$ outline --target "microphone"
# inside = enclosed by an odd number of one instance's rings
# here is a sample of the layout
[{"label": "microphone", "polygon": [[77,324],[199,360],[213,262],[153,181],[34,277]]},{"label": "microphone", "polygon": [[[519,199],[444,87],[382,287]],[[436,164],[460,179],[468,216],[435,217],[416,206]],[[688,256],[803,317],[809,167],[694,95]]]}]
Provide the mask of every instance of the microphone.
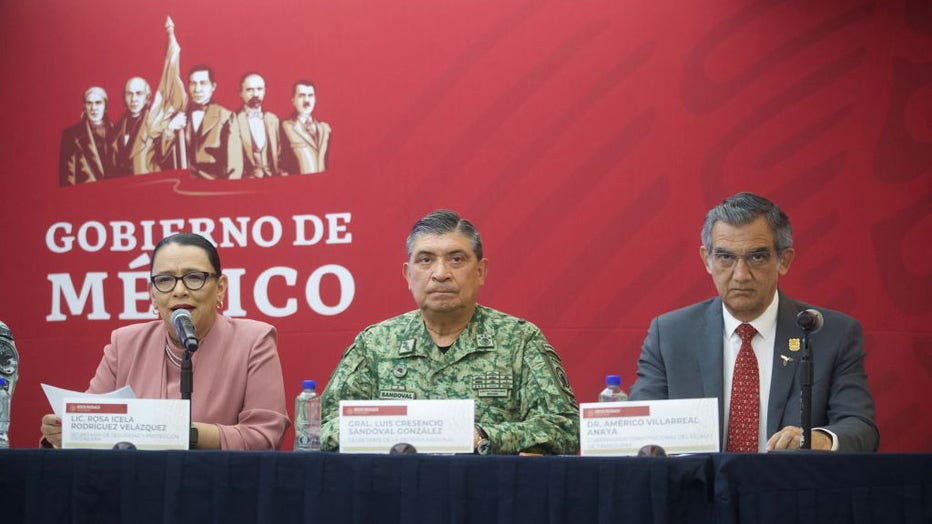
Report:
[{"label": "microphone", "polygon": [[636,456],[667,457],[665,450],[662,446],[650,444],[641,447]]},{"label": "microphone", "polygon": [[418,454],[416,449],[413,445],[404,442],[400,442],[391,447],[389,454]]},{"label": "microphone", "polygon": [[817,309],[807,309],[799,313],[796,320],[798,327],[805,332],[812,334],[818,332],[823,326],[824,321],[823,316]]},{"label": "microphone", "polygon": [[190,311],[183,309],[176,309],[171,316],[171,323],[175,330],[178,340],[187,351],[193,352],[197,350],[199,343],[196,334],[196,329],[193,323]]}]

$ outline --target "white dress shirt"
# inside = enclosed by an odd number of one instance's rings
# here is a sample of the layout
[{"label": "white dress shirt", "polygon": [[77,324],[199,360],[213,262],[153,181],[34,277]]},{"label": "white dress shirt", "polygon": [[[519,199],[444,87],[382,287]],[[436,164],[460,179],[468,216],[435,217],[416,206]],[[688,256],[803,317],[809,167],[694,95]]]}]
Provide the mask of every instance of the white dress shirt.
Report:
[{"label": "white dress shirt", "polygon": [[[758,438],[758,451],[765,451],[768,438],[766,434],[770,387],[776,331],[776,326],[779,298],[779,294],[774,292],[774,297],[767,309],[757,318],[749,322],[757,331],[752,341],[752,345],[758,366],[760,407]],[[723,303],[724,329],[723,333],[724,399],[724,424],[727,447],[727,431],[728,427],[732,384],[735,364],[741,343],[736,327],[743,323],[732,316]]]},{"label": "white dress shirt", "polygon": [[[759,444],[759,451],[764,453],[770,435],[766,435],[768,409],[776,331],[776,323],[779,301],[779,293],[774,293],[774,298],[766,310],[757,318],[748,322],[758,331],[751,343],[758,363],[760,391]],[[735,363],[742,343],[736,329],[742,322],[733,317],[723,304],[724,329],[723,333],[724,399],[724,412],[725,444],[727,448],[727,431],[729,419],[730,399]],[[834,433],[824,428],[812,428],[826,434],[832,442],[831,450],[835,452],[838,448],[838,439]]]},{"label": "white dress shirt", "polygon": [[199,132],[200,127],[205,114],[205,112],[202,108],[191,112],[192,128],[195,132]]},{"label": "white dress shirt", "polygon": [[266,144],[266,133],[265,126],[261,110],[254,113],[247,112],[247,121],[249,126],[254,147],[256,151],[262,151]]}]

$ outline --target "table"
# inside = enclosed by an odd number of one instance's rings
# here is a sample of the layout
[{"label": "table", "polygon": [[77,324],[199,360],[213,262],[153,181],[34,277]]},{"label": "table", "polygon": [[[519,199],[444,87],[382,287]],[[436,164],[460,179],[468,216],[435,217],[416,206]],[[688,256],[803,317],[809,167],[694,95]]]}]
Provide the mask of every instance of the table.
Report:
[{"label": "table", "polygon": [[832,454],[828,453],[751,455],[715,454],[674,457],[554,457],[386,455],[275,452],[36,450],[8,450],[0,453],[0,507],[8,522],[131,522],[136,523],[223,522],[483,523],[506,522],[561,523],[644,522],[648,523],[759,522],[932,522],[932,455]]}]

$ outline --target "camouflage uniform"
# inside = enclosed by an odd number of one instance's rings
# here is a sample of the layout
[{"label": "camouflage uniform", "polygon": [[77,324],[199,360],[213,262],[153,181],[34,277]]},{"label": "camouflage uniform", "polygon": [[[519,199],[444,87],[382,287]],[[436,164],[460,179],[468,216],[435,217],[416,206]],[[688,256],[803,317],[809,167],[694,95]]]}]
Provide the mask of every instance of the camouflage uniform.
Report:
[{"label": "camouflage uniform", "polygon": [[476,422],[488,434],[494,454],[512,454],[522,451],[565,454],[576,454],[578,447],[578,406],[558,356],[537,327],[529,322],[479,305],[469,323],[446,353],[441,353],[429,335],[419,311],[410,312],[369,327],[356,337],[332,375],[323,397],[322,449],[338,450],[339,440],[338,404],[340,400],[402,399],[453,399],[472,398],[476,400]]}]

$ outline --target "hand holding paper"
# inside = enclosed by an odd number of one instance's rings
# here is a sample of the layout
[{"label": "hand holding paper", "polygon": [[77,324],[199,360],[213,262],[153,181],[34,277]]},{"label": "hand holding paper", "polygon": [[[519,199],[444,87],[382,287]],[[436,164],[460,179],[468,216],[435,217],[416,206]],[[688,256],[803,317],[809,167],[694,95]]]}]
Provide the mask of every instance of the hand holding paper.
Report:
[{"label": "hand holding paper", "polygon": [[45,442],[55,448],[60,448],[62,444],[62,438],[61,417],[64,410],[64,398],[85,398],[89,399],[104,398],[135,398],[132,388],[128,386],[103,394],[90,394],[63,389],[45,384],[41,384],[54,413],[44,415],[42,419],[41,430]]}]

